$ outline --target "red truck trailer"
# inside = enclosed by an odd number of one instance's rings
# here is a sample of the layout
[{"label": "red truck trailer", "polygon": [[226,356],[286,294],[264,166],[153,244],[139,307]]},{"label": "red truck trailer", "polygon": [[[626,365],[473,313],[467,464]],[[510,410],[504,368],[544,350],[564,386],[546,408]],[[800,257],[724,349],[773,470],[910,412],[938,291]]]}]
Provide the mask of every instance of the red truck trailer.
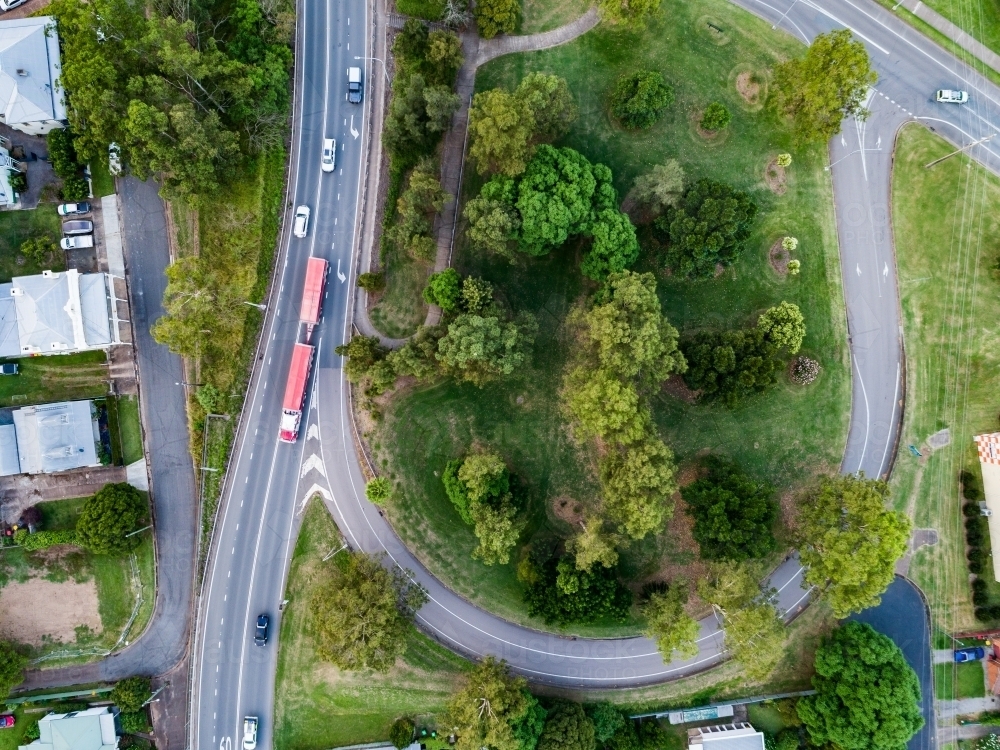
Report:
[{"label": "red truck trailer", "polygon": [[283,403],[283,408],[279,430],[279,439],[284,442],[293,443],[297,440],[306,390],[313,361],[315,348],[310,345],[297,343],[294,348]]},{"label": "red truck trailer", "polygon": [[324,259],[316,257],[309,257],[300,310],[300,321],[306,324],[306,342],[310,342],[313,331],[321,316],[323,298],[328,267],[328,262]]}]

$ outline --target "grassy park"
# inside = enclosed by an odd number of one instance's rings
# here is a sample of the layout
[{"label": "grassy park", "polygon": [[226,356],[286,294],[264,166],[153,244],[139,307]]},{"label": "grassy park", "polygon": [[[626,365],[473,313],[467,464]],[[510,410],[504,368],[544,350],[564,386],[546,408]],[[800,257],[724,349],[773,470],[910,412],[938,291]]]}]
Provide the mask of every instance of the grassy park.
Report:
[{"label": "grassy park", "polygon": [[[687,403],[664,391],[653,402],[653,415],[660,433],[683,467],[707,450],[724,453],[786,494],[809,483],[817,473],[836,470],[846,438],[850,393],[845,320],[830,184],[824,148],[796,149],[784,120],[744,99],[734,84],[740,72],[756,72],[762,81],[776,61],[801,52],[801,44],[724,0],[668,1],[643,32],[623,32],[603,25],[571,43],[543,52],[504,56],[479,69],[477,91],[497,86],[512,89],[527,72],[540,71],[565,77],[581,112],[562,144],[611,167],[619,196],[624,198],[636,177],[672,157],[680,161],[691,180],[708,175],[751,193],[762,209],[746,255],[719,277],[695,282],[671,279],[645,251],[633,270],[655,270],[662,309],[681,334],[752,323],[762,310],[784,299],[801,306],[808,332],[802,352],[823,364],[819,381],[804,389],[785,378],[772,391],[735,410]],[[455,264],[459,272],[488,279],[511,310],[533,312],[540,324],[532,364],[513,377],[481,389],[449,380],[399,394],[389,404],[373,444],[377,459],[399,490],[389,512],[397,531],[428,567],[457,591],[503,616],[537,626],[524,612],[514,562],[490,568],[469,557],[476,541],[470,528],[457,523],[439,477],[445,463],[478,443],[501,452],[527,501],[529,524],[521,542],[554,532],[564,537],[572,528],[555,515],[554,503],[567,499],[585,508],[596,502],[595,455],[570,440],[557,395],[571,345],[564,323],[569,307],[596,288],[577,271],[581,246],[573,240],[547,256],[510,265],[502,259],[472,253],[459,226]],[[647,131],[624,131],[607,116],[605,97],[619,75],[643,68],[659,70],[676,91],[676,101],[657,124]],[[629,549],[623,559],[623,573],[636,580],[690,562],[697,553],[679,544],[669,531]],[[710,142],[699,136],[690,119],[713,99],[722,100],[735,116],[724,137]],[[768,263],[768,248],[785,233],[800,238],[801,275],[780,278]],[[766,163],[782,150],[794,155],[782,193],[772,192],[764,178]],[[580,634],[611,634],[632,631],[636,623],[599,623],[573,629]],[[467,164],[464,201],[476,194],[482,181]],[[524,24],[534,23],[540,16],[527,5]]]}]

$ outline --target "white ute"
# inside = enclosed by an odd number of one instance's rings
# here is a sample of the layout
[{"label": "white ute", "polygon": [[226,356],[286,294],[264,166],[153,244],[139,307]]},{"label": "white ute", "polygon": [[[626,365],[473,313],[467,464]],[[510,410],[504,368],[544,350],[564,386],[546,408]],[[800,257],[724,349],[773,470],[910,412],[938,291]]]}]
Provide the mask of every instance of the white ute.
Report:
[{"label": "white ute", "polygon": [[323,145],[321,167],[323,172],[333,172],[335,168],[335,161],[336,141],[333,139],[323,139]]},{"label": "white ute", "polygon": [[298,238],[305,238],[308,233],[308,229],[310,214],[310,209],[306,206],[299,206],[296,210],[294,217],[293,230],[294,236]]}]

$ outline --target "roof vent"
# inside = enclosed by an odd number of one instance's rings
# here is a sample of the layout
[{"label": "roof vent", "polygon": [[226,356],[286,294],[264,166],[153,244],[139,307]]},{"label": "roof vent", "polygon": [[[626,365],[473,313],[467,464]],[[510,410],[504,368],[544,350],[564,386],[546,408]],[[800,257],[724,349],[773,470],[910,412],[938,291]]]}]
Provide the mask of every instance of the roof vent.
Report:
[{"label": "roof vent", "polygon": [[17,69],[16,71],[17,75],[23,77],[27,77],[28,73],[26,69]]},{"label": "roof vent", "polygon": [[45,278],[54,278],[58,277],[58,273],[55,273],[51,270],[43,270],[41,275]]}]

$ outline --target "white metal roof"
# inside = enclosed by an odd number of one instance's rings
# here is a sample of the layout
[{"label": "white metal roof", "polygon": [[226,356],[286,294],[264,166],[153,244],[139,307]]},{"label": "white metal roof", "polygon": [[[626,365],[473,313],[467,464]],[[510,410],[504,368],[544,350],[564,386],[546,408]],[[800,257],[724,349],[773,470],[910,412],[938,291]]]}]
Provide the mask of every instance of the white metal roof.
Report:
[{"label": "white metal roof", "polygon": [[91,401],[74,401],[24,407],[13,412],[20,471],[27,474],[49,473],[90,466],[99,465],[96,449],[96,438]]},{"label": "white metal roof", "polygon": [[25,18],[0,22],[0,118],[9,125],[66,119],[66,111],[59,79],[60,71],[59,45],[54,19],[48,16]]}]

